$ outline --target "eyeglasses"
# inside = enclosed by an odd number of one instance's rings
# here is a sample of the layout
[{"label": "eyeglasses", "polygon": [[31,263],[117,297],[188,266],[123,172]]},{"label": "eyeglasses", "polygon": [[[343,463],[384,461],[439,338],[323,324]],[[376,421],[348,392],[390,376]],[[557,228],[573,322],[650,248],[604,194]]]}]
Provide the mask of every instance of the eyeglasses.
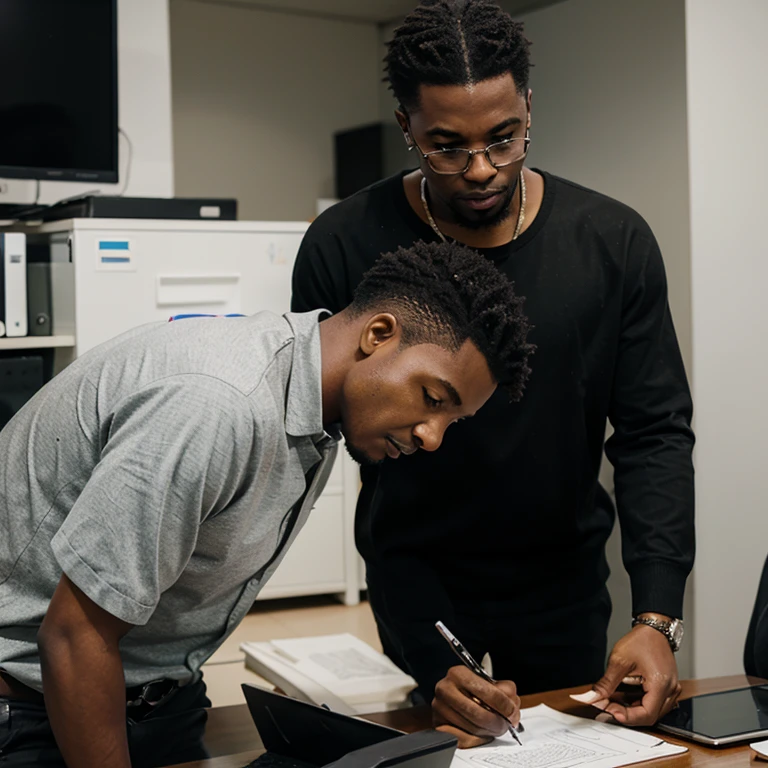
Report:
[{"label": "eyeglasses", "polygon": [[416,147],[434,173],[443,175],[462,174],[469,169],[473,156],[480,154],[484,154],[487,161],[496,169],[507,166],[521,160],[526,156],[531,139],[527,137],[512,137],[491,144],[482,149],[446,148],[424,153],[415,141],[409,148]]}]

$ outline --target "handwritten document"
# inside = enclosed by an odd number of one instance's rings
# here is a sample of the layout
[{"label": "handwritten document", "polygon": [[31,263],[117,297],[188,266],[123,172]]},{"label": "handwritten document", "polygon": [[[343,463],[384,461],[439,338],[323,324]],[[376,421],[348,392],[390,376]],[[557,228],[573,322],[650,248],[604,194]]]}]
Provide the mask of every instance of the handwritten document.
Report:
[{"label": "handwritten document", "polygon": [[522,720],[526,731],[521,734],[522,746],[517,745],[508,733],[485,746],[467,750],[458,750],[450,768],[562,768],[576,768],[580,766],[591,768],[614,768],[687,751],[685,747],[674,746],[655,736],[615,725],[599,723],[589,719],[563,714],[544,705],[522,710]]}]

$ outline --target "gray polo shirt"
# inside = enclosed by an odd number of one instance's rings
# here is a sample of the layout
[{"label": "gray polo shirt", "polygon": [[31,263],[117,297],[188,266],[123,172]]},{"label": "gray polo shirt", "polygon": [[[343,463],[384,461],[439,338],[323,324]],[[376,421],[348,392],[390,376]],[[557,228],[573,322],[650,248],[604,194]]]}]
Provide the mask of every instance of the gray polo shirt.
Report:
[{"label": "gray polo shirt", "polygon": [[0,668],[31,687],[42,689],[36,634],[62,571],[100,607],[135,626],[120,643],[128,687],[163,677],[188,682],[242,619],[304,523],[331,470],[337,443],[323,428],[319,312],[279,316],[266,312],[245,318],[193,318],[140,327],[84,354],[41,390],[0,433]]}]

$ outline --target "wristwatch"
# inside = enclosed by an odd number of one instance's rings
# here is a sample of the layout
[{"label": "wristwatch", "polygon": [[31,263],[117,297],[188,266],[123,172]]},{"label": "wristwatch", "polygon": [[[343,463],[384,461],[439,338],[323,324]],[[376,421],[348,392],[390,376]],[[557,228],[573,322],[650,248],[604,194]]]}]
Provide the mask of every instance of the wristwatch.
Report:
[{"label": "wristwatch", "polygon": [[684,625],[682,620],[676,618],[668,621],[647,617],[641,616],[633,618],[632,625],[633,627],[639,624],[644,624],[657,630],[663,634],[667,639],[673,652],[677,652],[680,648],[684,632]]}]

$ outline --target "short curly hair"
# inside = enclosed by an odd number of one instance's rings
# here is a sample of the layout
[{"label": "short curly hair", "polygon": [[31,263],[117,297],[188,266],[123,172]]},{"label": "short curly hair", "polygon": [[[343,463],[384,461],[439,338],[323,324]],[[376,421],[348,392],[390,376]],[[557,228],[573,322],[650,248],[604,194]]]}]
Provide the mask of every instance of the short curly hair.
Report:
[{"label": "short curly hair", "polygon": [[527,335],[532,327],[523,312],[524,299],[515,293],[513,283],[490,261],[475,250],[455,242],[416,242],[410,247],[382,255],[364,275],[355,292],[348,311],[354,317],[372,309],[392,312],[402,323],[402,344],[432,343],[456,352],[466,340],[472,341],[484,357],[496,382],[507,389],[512,400],[520,400],[530,371],[527,360],[536,348],[527,342]]},{"label": "short curly hair", "polygon": [[527,92],[530,66],[529,42],[523,34],[523,24],[515,21],[492,0],[424,0],[396,29],[392,40],[387,43],[388,51],[384,59],[386,74],[384,78],[402,108],[414,110],[418,105],[420,85],[468,85],[511,73],[518,92],[523,95]]}]

